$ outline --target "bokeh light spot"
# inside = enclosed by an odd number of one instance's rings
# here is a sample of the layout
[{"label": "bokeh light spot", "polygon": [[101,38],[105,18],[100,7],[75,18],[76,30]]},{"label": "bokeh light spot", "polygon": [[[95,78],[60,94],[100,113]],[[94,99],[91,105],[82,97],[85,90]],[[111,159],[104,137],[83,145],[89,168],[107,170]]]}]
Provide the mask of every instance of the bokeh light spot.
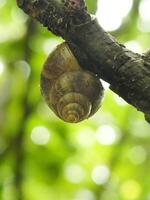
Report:
[{"label": "bokeh light spot", "polygon": [[50,55],[48,54],[51,53],[56,47],[58,45],[63,42],[61,41],[60,41],[53,39],[46,39],[43,45],[43,49],[46,54],[46,55]]},{"label": "bokeh light spot", "polygon": [[146,160],[147,154],[145,150],[142,146],[136,146],[132,148],[131,148],[128,153],[128,157],[132,163],[136,164],[140,164],[144,162]]},{"label": "bokeh light spot", "polygon": [[140,2],[139,11],[140,17],[144,20],[150,20],[150,10],[149,12],[150,4],[150,0],[143,0]]},{"label": "bokeh light spot", "polygon": [[138,27],[141,32],[150,32],[150,25],[149,27],[150,21],[150,14],[149,10],[150,6],[150,0],[143,0],[140,2],[139,11],[139,16],[138,23]]},{"label": "bokeh light spot", "polygon": [[85,129],[80,129],[78,133],[76,135],[78,143],[82,146],[90,146],[94,144],[95,140],[94,134],[94,130],[93,130],[90,128],[83,128]]},{"label": "bokeh light spot", "polygon": [[142,53],[142,48],[140,44],[136,41],[134,40],[132,40],[125,43],[126,48],[130,50],[135,52],[136,53]]},{"label": "bokeh light spot", "polygon": [[96,200],[96,198],[93,192],[87,189],[82,189],[84,190],[79,190],[76,194],[74,199],[72,200]]},{"label": "bokeh light spot", "polygon": [[133,200],[139,198],[140,195],[142,191],[141,185],[136,181],[134,180],[129,180],[125,182],[124,182],[121,187],[120,189],[121,195],[122,197],[129,200]]},{"label": "bokeh light spot", "polygon": [[65,166],[64,175],[67,180],[73,183],[79,183],[84,179],[85,175],[85,173],[83,169],[80,165],[74,164],[70,164]]},{"label": "bokeh light spot", "polygon": [[22,60],[17,62],[16,61],[16,66],[19,70],[20,68],[20,70],[26,79],[29,78],[31,71],[31,69],[29,65],[26,61]]},{"label": "bokeh light spot", "polygon": [[123,18],[128,14],[132,7],[133,1],[134,0],[127,0],[123,1],[117,0],[99,0],[98,3],[98,9],[96,15],[98,19],[99,22],[103,28],[107,31],[113,31],[119,28],[122,23]]},{"label": "bokeh light spot", "polygon": [[40,126],[33,128],[32,132],[31,133],[31,138],[32,142],[38,145],[44,145],[48,143],[51,136],[50,132],[49,131],[46,127]]},{"label": "bokeh light spot", "polygon": [[22,24],[26,22],[28,18],[28,15],[27,15],[19,9],[17,8],[13,8],[11,14],[12,20],[13,18],[14,23]]},{"label": "bokeh light spot", "polygon": [[6,0],[0,0],[0,8],[1,8],[6,4]]},{"label": "bokeh light spot", "polygon": [[107,145],[111,145],[117,142],[119,138],[119,134],[117,133],[117,129],[116,129],[113,127],[109,125],[105,125],[101,126],[97,129],[96,134],[96,138],[100,144]]},{"label": "bokeh light spot", "polygon": [[135,136],[141,138],[145,138],[147,137],[148,139],[150,131],[150,127],[148,123],[144,120],[138,119],[140,120],[136,120],[132,121],[130,128],[130,132]]},{"label": "bokeh light spot", "polygon": [[98,166],[97,166],[93,169],[92,174],[92,178],[95,183],[99,185],[104,184],[107,182],[110,175],[110,173],[109,168],[105,165],[100,165]]},{"label": "bokeh light spot", "polygon": [[4,70],[4,64],[2,60],[0,60],[0,75],[2,75]]}]

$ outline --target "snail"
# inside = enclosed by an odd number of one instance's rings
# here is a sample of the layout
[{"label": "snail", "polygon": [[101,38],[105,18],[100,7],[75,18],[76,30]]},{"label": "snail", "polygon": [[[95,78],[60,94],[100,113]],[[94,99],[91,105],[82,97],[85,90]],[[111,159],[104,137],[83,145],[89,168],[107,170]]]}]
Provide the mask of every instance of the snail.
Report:
[{"label": "snail", "polygon": [[88,71],[82,69],[79,64],[66,42],[58,45],[56,49],[51,53],[44,64],[41,75],[41,92],[47,104],[58,117],[67,122],[76,123],[88,118],[94,114],[100,107],[103,94],[103,89],[102,85],[100,81],[96,75]]}]

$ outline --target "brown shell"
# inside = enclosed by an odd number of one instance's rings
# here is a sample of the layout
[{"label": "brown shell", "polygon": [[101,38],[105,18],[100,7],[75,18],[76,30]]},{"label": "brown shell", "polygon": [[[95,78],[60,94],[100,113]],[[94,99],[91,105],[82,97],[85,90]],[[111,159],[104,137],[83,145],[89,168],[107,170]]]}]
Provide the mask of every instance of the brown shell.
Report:
[{"label": "brown shell", "polygon": [[59,117],[63,120],[69,122],[78,122],[83,120],[91,116],[97,111],[100,106],[101,101],[103,94],[103,88],[99,79],[92,73],[81,69],[77,61],[71,52],[67,44],[63,43],[56,48],[48,58],[44,65],[41,76],[41,91],[48,105],[56,114]]}]

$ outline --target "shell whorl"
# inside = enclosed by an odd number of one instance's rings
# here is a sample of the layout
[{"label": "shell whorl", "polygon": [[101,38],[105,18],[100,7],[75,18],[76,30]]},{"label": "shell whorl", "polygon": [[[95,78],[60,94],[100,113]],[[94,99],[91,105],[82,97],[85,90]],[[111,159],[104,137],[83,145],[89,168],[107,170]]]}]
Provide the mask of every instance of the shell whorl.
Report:
[{"label": "shell whorl", "polygon": [[82,120],[87,118],[91,111],[91,108],[92,106],[90,102],[87,98],[87,97],[79,93],[74,92],[70,92],[60,98],[57,104],[57,110],[59,117],[63,119],[68,122],[78,122]]},{"label": "shell whorl", "polygon": [[57,116],[67,122],[76,123],[88,118],[94,114],[98,109],[100,107],[101,101],[103,94],[103,88],[99,79],[92,73],[88,71],[81,69],[78,63],[66,43],[63,43],[50,55],[45,63],[41,76],[41,90],[44,97],[49,107],[54,111]]}]

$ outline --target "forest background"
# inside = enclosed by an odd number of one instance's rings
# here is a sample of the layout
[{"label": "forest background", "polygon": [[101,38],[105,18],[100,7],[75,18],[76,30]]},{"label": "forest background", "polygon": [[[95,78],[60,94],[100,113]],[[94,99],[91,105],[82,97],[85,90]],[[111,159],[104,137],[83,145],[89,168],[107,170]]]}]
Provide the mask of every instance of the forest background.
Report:
[{"label": "forest background", "polygon": [[[40,93],[40,75],[43,63],[50,52],[59,44],[63,42],[61,38],[54,35],[49,32],[40,24],[23,13],[17,6],[15,0],[0,0],[0,199],[5,200],[101,200],[150,200],[150,126],[145,120],[143,114],[139,112],[111,91],[110,92],[108,83],[102,82],[106,90],[102,106],[94,116],[87,120],[78,124],[72,124],[66,123],[57,118],[47,106],[44,101]],[[126,47],[136,52],[141,53],[145,51],[149,48],[150,40],[150,0],[125,0],[121,1],[117,0],[87,0],[88,10],[97,16],[99,22],[105,30],[111,33],[119,42],[124,43]]]}]

